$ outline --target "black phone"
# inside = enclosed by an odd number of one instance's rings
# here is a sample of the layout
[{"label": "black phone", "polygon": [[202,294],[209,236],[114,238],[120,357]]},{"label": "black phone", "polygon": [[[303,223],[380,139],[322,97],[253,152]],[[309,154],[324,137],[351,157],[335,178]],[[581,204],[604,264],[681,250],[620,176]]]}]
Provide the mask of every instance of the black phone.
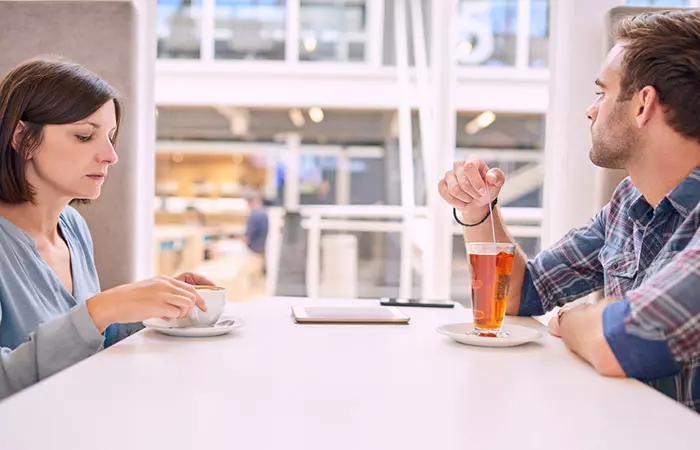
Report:
[{"label": "black phone", "polygon": [[446,308],[453,308],[455,304],[453,301],[443,300],[434,300],[414,299],[392,298],[384,297],[380,299],[380,305],[385,306],[410,307],[423,307]]}]

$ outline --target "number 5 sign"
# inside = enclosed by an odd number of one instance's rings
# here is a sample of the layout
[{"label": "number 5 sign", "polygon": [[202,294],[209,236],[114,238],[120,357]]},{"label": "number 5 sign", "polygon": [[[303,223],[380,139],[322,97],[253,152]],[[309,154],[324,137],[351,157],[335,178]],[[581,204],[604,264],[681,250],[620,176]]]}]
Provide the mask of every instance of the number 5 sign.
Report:
[{"label": "number 5 sign", "polygon": [[459,63],[467,65],[477,65],[484,62],[490,58],[494,52],[494,36],[490,18],[491,8],[491,2],[482,1],[477,3],[465,2],[461,2],[458,22],[459,26],[459,42],[465,42],[470,43],[460,48],[467,51],[457,51],[456,59]]}]

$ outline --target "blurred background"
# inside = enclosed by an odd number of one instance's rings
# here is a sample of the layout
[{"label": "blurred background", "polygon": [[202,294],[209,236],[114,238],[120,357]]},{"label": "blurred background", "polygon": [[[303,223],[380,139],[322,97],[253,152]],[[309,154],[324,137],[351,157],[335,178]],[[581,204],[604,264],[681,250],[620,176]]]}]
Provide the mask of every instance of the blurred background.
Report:
[{"label": "blurred background", "polygon": [[[445,291],[455,300],[469,302],[469,284],[461,230],[448,219],[450,261],[431,268],[429,253],[434,252],[436,229],[430,218],[439,210],[449,217],[449,208],[430,207],[436,163],[476,156],[505,171],[508,180],[499,201],[511,231],[527,254],[536,255],[542,243],[545,117],[549,103],[550,18],[554,0],[461,0],[456,2],[453,43],[443,58],[456,63],[440,68],[437,57],[441,8],[437,2],[392,0],[158,0],[157,11],[155,239],[155,272],[171,274],[184,270],[199,270],[236,290],[236,273],[246,251],[238,237],[245,232],[248,209],[243,194],[251,189],[261,193],[270,222],[265,254],[266,282],[259,292],[239,293],[242,299],[262,294],[357,297],[434,296]],[[425,270],[434,271],[449,271],[449,289],[425,289]],[[697,6],[694,0],[629,0],[629,6]],[[426,81],[428,77],[449,85],[441,91]],[[448,111],[447,124],[434,122],[445,114],[429,107]],[[441,143],[456,150],[434,148]]]}]

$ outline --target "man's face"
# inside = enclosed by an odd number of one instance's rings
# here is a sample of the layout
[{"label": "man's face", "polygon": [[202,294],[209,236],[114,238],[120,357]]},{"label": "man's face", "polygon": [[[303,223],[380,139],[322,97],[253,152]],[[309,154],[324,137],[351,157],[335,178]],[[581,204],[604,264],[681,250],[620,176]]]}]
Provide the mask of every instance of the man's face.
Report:
[{"label": "man's face", "polygon": [[634,121],[634,115],[629,101],[622,101],[618,99],[620,92],[620,83],[622,75],[621,61],[624,50],[622,46],[615,46],[608,54],[601,70],[595,82],[599,89],[596,100],[586,111],[587,116],[591,121],[592,146],[589,155],[592,162],[599,167],[615,169],[623,169],[627,167],[639,144],[640,136]]}]

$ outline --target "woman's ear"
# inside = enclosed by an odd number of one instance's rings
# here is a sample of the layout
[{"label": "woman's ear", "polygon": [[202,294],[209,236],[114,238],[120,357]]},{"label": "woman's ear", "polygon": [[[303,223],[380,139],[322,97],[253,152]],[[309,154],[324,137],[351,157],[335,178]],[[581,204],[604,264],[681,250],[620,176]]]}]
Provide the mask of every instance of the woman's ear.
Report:
[{"label": "woman's ear", "polygon": [[22,134],[27,130],[27,126],[24,122],[20,120],[17,125],[14,131],[12,138],[12,148],[16,151],[19,147],[19,145],[22,139]]}]

